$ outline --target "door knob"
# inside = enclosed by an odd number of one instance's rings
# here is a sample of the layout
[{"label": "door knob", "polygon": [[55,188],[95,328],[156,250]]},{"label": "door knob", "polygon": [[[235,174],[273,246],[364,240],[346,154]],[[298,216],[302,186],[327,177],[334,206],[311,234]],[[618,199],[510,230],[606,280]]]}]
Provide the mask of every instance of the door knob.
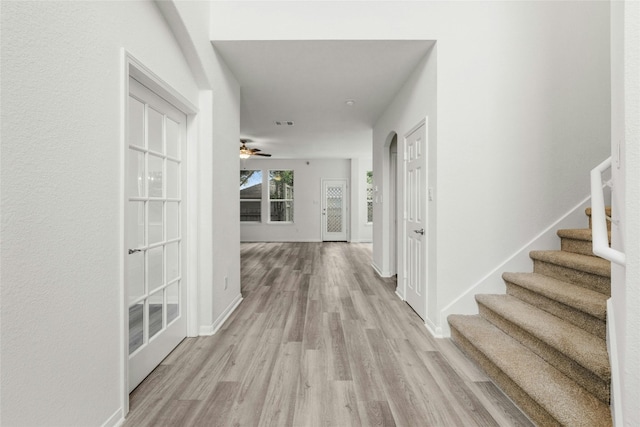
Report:
[{"label": "door knob", "polygon": [[137,252],[141,252],[143,250],[139,249],[129,249],[128,252],[128,254],[132,254]]},{"label": "door knob", "polygon": [[413,231],[417,234],[424,235],[425,232],[423,228],[419,229],[421,230],[415,230]]}]

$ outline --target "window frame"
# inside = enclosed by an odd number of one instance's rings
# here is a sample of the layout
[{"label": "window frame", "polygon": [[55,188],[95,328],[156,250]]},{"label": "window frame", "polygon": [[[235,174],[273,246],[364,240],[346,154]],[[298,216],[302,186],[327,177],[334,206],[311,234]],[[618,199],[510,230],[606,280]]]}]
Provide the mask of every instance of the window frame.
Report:
[{"label": "window frame", "polygon": [[[268,205],[267,218],[269,224],[293,224],[295,221],[295,204],[294,206],[295,173],[294,169],[267,169],[266,179],[267,205]],[[275,172],[291,172],[292,182],[291,187],[290,198],[273,199],[271,195],[271,187],[272,173]],[[280,202],[285,203],[285,210],[287,209],[286,204],[288,201],[291,205],[291,219],[281,221],[272,219],[272,202]]]}]

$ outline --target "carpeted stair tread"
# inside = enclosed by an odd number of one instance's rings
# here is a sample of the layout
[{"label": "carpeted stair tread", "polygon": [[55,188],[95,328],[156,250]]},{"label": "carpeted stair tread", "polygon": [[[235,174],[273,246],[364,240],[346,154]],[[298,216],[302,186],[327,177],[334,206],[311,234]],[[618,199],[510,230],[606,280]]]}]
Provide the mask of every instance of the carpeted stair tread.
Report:
[{"label": "carpeted stair tread", "polygon": [[[562,229],[557,231],[557,235],[561,238],[561,250],[564,251],[591,256],[595,256],[593,252],[592,234],[592,230],[588,228],[586,229]],[[608,238],[609,246],[611,241],[611,235],[609,230]]]},{"label": "carpeted stair tread", "polygon": [[477,304],[483,305],[534,337],[570,358],[586,369],[605,381],[609,381],[611,376],[607,350],[605,341],[551,314],[536,308],[509,295],[476,295]]},{"label": "carpeted stair tread", "polygon": [[[566,238],[585,241],[592,242],[592,230],[588,228],[584,229],[560,229],[557,231],[557,235],[562,238]],[[611,231],[608,231],[609,242],[611,239]]]},{"label": "carpeted stair tread", "polygon": [[472,354],[465,346],[472,346],[500,371],[506,375],[508,381],[498,381],[502,387],[510,387],[510,380],[520,389],[512,391],[517,404],[528,407],[528,413],[534,420],[542,425],[541,420],[545,420],[546,414],[542,414],[526,402],[530,398],[555,419],[560,425],[571,426],[611,426],[611,419],[609,407],[552,366],[536,355],[527,348],[479,315],[452,315],[447,318],[455,334],[463,337],[467,342],[460,345],[468,354]]},{"label": "carpeted stair tread", "polygon": [[537,273],[513,273],[505,272],[502,276],[506,282],[510,282],[551,299],[559,302],[578,310],[605,321],[606,319],[606,306],[607,296],[601,293],[576,285]]},{"label": "carpeted stair tread", "polygon": [[541,261],[601,276],[610,278],[611,272],[610,262],[601,258],[597,257],[556,250],[542,250],[538,251],[530,251],[530,258]]}]

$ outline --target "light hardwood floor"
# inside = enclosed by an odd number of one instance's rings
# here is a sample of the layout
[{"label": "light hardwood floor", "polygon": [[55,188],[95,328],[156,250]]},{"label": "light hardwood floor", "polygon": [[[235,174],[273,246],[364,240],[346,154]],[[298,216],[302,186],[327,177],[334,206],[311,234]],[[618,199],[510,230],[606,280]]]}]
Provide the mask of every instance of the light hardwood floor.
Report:
[{"label": "light hardwood floor", "polygon": [[518,426],[532,426],[531,422],[478,370],[468,361],[450,341],[432,338],[417,315],[395,295],[395,280],[378,278],[371,266],[371,245],[339,243],[246,243],[242,245],[242,292],[245,299],[215,336],[185,339],[130,396],[130,411],[125,426]]}]

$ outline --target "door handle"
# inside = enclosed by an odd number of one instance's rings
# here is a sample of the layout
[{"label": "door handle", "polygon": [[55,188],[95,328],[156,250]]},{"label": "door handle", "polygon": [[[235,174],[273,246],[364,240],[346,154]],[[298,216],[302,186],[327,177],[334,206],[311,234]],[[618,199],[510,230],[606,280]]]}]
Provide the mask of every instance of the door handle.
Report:
[{"label": "door handle", "polygon": [[141,252],[143,250],[139,249],[129,249],[128,252],[128,254],[132,254],[137,252]]},{"label": "door handle", "polygon": [[419,230],[415,230],[413,231],[417,234],[424,235],[425,233],[424,229],[422,228]]}]

